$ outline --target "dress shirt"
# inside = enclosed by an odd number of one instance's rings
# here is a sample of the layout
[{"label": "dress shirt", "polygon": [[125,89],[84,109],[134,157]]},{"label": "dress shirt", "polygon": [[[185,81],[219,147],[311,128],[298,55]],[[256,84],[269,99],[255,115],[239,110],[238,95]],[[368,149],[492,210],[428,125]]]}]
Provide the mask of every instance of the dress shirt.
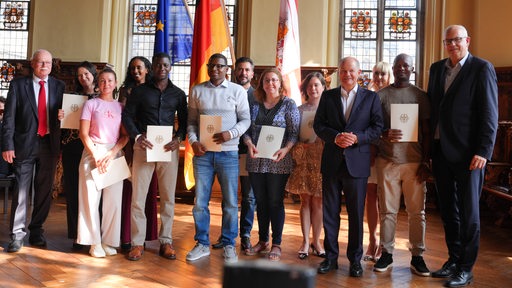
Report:
[{"label": "dress shirt", "polygon": [[[187,104],[186,95],[183,90],[176,86],[169,80],[168,85],[163,92],[151,81],[142,85],[133,88],[131,93],[127,100],[127,103],[123,113],[122,121],[131,138],[136,138],[136,136],[146,132],[148,125],[163,126],[174,126],[174,134],[182,139],[185,139],[187,118]],[[178,112],[178,128],[176,131],[175,122],[175,113]]]}]

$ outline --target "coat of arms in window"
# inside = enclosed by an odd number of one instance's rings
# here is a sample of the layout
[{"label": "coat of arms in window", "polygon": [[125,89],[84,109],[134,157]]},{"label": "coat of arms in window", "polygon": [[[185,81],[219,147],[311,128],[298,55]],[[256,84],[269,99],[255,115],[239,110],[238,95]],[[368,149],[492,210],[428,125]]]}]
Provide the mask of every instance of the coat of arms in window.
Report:
[{"label": "coat of arms in window", "polygon": [[4,18],[3,24],[5,28],[10,29],[19,29],[23,27],[23,19],[24,13],[25,15],[24,9],[21,3],[7,3],[3,12]]},{"label": "coat of arms in window", "polygon": [[371,35],[371,30],[372,18],[369,11],[362,11],[356,12],[358,11],[352,11],[352,16],[350,20],[351,34],[352,36],[360,38],[367,37]]},{"label": "coat of arms in window", "polygon": [[153,32],[154,34],[156,27],[156,16],[157,10],[156,6],[141,6],[140,8],[139,6],[139,11],[137,11],[135,16],[137,27],[138,32],[144,33]]},{"label": "coat of arms in window", "polygon": [[389,19],[390,31],[390,37],[397,39],[402,39],[410,37],[411,33],[412,20],[410,16],[409,12],[399,11],[394,11]]}]

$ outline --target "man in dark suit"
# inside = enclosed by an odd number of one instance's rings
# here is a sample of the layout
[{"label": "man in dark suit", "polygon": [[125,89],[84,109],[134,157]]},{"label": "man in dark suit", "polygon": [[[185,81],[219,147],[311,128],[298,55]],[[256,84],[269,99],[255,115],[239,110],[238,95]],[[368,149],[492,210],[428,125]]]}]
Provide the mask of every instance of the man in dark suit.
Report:
[{"label": "man in dark suit", "polygon": [[431,103],[431,125],[433,132],[432,162],[438,195],[438,200],[445,231],[445,238],[449,255],[448,260],[441,269],[432,273],[433,277],[452,278],[444,284],[448,287],[461,287],[473,282],[472,269],[477,257],[479,246],[480,229],[479,200],[484,179],[486,161],[491,158],[496,136],[498,122],[497,79],[494,67],[489,62],[471,55],[468,50],[470,39],[465,28],[459,25],[453,25],[445,28],[443,44],[449,57],[433,64],[430,68],[430,78],[427,92]]},{"label": "man in dark suit", "polygon": [[2,134],[2,157],[9,163],[13,163],[16,184],[12,199],[10,226],[11,234],[11,241],[8,246],[7,252],[18,252],[23,245],[23,240],[26,234],[26,223],[30,190],[34,187],[34,200],[31,221],[28,227],[30,231],[29,243],[34,246],[46,246],[46,241],[43,234],[43,225],[48,215],[51,204],[51,194],[56,166],[60,148],[60,131],[59,110],[62,105],[62,101],[65,84],[61,81],[49,76],[52,68],[52,54],[45,50],[37,50],[33,55],[31,62],[33,75],[15,79],[10,84],[4,115]]},{"label": "man in dark suit", "polygon": [[341,59],[339,66],[340,87],[323,92],[316,114],[314,122],[315,133],[325,142],[321,165],[323,197],[323,219],[325,236],[324,243],[326,251],[326,258],[319,266],[318,273],[324,274],[339,267],[337,261],[339,253],[338,237],[340,226],[341,198],[341,191],[344,192],[349,222],[349,235],[347,251],[347,256],[350,262],[350,277],[360,277],[363,271],[360,262],[363,252],[362,248],[364,207],[366,194],[367,179],[370,174],[370,143],[378,138],[382,132],[383,122],[380,99],[376,93],[359,87],[357,81],[361,73],[359,61],[351,56]]}]

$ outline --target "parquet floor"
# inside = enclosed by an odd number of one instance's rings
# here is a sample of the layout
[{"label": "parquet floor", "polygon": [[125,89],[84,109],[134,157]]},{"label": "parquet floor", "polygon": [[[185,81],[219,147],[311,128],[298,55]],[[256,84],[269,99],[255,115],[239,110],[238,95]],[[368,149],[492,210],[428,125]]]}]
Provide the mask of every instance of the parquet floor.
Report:
[{"label": "parquet floor", "polygon": [[[54,201],[50,216],[45,226],[48,246],[45,250],[32,247],[25,240],[25,246],[20,253],[6,253],[5,249],[9,241],[8,214],[0,214],[0,287],[193,287],[222,287],[223,267],[222,250],[213,250],[210,256],[192,263],[185,262],[185,255],[194,245],[194,228],[191,201],[178,201],[175,214],[174,235],[174,244],[177,251],[177,260],[168,260],[158,256],[158,241],[147,242],[145,253],[142,260],[136,262],[128,261],[122,253],[111,257],[97,259],[89,256],[86,249],[80,252],[72,252],[71,241],[66,238],[65,201],[62,196]],[[373,263],[363,263],[364,273],[362,278],[348,278],[348,261],[345,256],[347,233],[347,218],[344,210],[340,240],[340,249],[344,253],[339,257],[340,269],[325,275],[316,275],[316,287],[442,287],[443,280],[412,275],[409,269],[410,254],[407,249],[407,235],[406,215],[404,211],[400,212],[397,236],[397,248],[394,255],[394,268],[386,273],[376,273],[372,271]],[[475,280],[472,287],[512,287],[512,229],[495,227],[488,213],[483,211],[481,250],[477,264],[474,270]],[[286,219],[284,228],[282,265],[299,265],[315,269],[322,259],[311,255],[305,260],[298,260],[297,253],[301,240],[298,205],[286,198]],[[431,270],[438,269],[445,261],[447,256],[441,222],[438,214],[432,207],[427,210],[427,250],[424,256],[427,264]],[[210,238],[213,242],[219,235],[221,219],[220,199],[213,199],[211,203],[211,233]],[[254,261],[255,257],[240,255],[239,261]],[[256,224],[252,234],[253,243],[257,241]]]}]

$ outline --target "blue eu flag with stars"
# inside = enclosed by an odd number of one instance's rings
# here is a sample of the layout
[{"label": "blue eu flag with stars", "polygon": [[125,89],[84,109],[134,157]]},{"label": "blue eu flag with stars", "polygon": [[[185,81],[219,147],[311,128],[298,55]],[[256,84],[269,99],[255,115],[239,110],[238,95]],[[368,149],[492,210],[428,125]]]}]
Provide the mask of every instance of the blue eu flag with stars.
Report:
[{"label": "blue eu flag with stars", "polygon": [[193,27],[190,15],[184,0],[158,0],[154,49],[154,53],[163,52],[168,53],[171,58],[171,64],[190,58],[192,51]]}]

